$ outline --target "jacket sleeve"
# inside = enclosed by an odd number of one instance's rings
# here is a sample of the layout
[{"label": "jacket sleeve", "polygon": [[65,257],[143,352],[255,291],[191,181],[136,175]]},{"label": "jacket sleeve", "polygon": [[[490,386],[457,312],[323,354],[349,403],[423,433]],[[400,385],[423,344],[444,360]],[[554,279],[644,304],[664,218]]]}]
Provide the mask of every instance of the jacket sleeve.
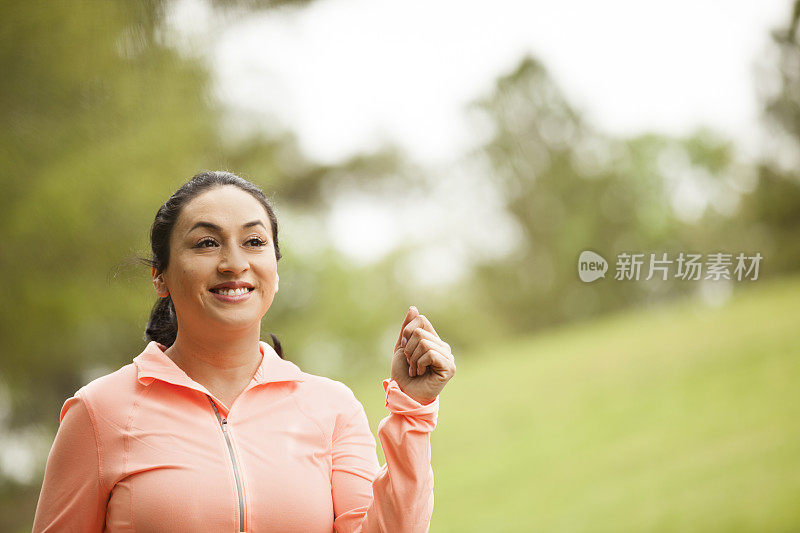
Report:
[{"label": "jacket sleeve", "polygon": [[379,423],[378,433],[387,463],[378,469],[375,445],[363,407],[344,424],[336,428],[333,445],[333,463],[332,486],[335,518],[334,529],[337,533],[364,532],[428,532],[434,504],[430,435],[436,426],[439,403],[438,396],[432,403],[424,405],[407,396],[393,379],[385,379],[383,384],[386,395],[386,406],[391,413]]},{"label": "jacket sleeve", "polygon": [[79,393],[67,400],[61,410],[60,425],[47,460],[43,482],[34,519],[33,532],[101,532],[104,527],[109,491],[104,488],[101,480],[102,466],[99,439],[89,406]]}]

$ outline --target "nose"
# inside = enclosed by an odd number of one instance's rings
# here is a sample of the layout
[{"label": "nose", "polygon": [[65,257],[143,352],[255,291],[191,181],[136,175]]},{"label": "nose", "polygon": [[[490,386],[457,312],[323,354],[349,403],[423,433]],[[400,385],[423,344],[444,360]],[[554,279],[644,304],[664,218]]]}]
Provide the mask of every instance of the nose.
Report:
[{"label": "nose", "polygon": [[237,246],[223,246],[221,252],[218,266],[218,270],[222,273],[229,273],[238,274],[245,271],[249,268],[249,263],[243,251]]}]

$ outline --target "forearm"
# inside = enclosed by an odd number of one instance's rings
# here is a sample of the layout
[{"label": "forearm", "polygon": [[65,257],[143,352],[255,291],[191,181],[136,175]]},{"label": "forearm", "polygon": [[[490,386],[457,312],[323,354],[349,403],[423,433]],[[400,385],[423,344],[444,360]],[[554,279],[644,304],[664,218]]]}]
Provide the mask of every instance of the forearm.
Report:
[{"label": "forearm", "polygon": [[428,405],[422,405],[403,393],[394,380],[383,380],[386,393],[386,406],[391,413],[379,423],[378,433],[387,463],[380,469],[372,484],[373,497],[369,506],[357,516],[351,516],[354,520],[343,520],[342,524],[350,522],[351,527],[336,530],[371,532],[387,531],[396,532],[423,532],[429,529],[434,500],[433,491],[434,479],[431,464],[430,434],[435,429],[438,413],[438,398]]}]

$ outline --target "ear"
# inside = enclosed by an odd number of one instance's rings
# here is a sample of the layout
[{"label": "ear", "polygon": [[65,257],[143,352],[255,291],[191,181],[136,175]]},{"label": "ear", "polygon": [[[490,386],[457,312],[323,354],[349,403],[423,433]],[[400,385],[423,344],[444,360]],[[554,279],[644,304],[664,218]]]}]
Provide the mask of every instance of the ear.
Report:
[{"label": "ear", "polygon": [[163,277],[163,273],[157,271],[154,266],[151,271],[153,279],[153,284],[156,291],[159,297],[165,297],[169,296],[169,291],[167,287],[166,283]]},{"label": "ear", "polygon": [[279,277],[277,273],[276,274],[275,291],[275,293],[277,293],[279,289]]}]

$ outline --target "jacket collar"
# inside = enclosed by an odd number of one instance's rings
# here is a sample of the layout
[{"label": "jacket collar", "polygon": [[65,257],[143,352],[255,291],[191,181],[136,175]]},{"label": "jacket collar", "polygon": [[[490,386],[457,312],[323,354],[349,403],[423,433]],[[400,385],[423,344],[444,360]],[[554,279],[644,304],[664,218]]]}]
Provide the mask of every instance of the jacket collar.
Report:
[{"label": "jacket collar", "polygon": [[[210,394],[204,386],[193,380],[164,353],[167,347],[152,340],[146,347],[143,352],[133,359],[137,372],[138,381],[144,385],[149,386],[155,379],[197,390],[204,393]],[[303,373],[294,363],[281,359],[270,345],[262,341],[259,341],[260,350],[263,356],[261,363],[257,369],[248,388],[258,385],[275,382],[304,381]]]}]

